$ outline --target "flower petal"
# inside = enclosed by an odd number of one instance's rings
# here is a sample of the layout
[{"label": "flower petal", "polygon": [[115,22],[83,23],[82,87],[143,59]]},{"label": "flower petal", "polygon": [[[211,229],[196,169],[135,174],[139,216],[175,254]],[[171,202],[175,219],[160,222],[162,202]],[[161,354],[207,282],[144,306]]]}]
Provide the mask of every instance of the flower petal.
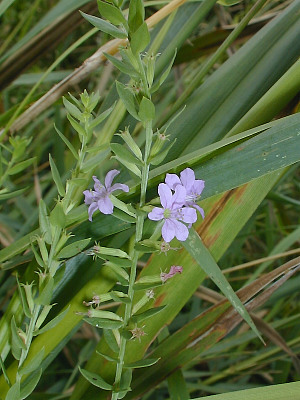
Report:
[{"label": "flower petal", "polygon": [[85,197],[84,201],[86,205],[87,204],[91,204],[94,200],[94,195],[92,191],[90,190],[85,190],[83,193]]},{"label": "flower petal", "polygon": [[181,182],[179,178],[176,174],[171,174],[167,173],[166,175],[165,182],[169,187],[170,189],[175,190],[176,185],[181,184]]},{"label": "flower petal", "polygon": [[184,222],[189,223],[193,223],[197,221],[197,213],[195,209],[190,207],[185,207],[181,209],[181,216],[183,217],[179,218]]},{"label": "flower petal", "polygon": [[185,202],[186,195],[186,191],[185,187],[181,185],[177,185],[175,189],[174,195],[172,197],[172,205],[171,209],[174,210],[182,207]]},{"label": "flower petal", "polygon": [[160,197],[160,199],[161,203],[164,209],[168,208],[170,209],[172,205],[172,194],[171,189],[167,186],[169,185],[165,184],[162,183],[158,185],[158,193]]},{"label": "flower petal", "polygon": [[121,190],[125,192],[128,192],[129,191],[129,187],[125,184],[117,183],[113,185],[108,189],[109,194],[110,193],[111,193],[116,190]]},{"label": "flower petal", "polygon": [[94,202],[89,206],[88,210],[89,220],[92,221],[92,216],[94,212],[98,209],[98,206],[96,202]]},{"label": "flower petal", "polygon": [[203,180],[195,180],[195,181],[191,189],[191,191],[197,195],[198,197],[201,194],[205,186],[205,181]]},{"label": "flower petal", "polygon": [[104,214],[112,214],[113,212],[113,207],[114,207],[112,202],[111,201],[108,196],[104,196],[106,197],[103,197],[97,202],[99,210]]},{"label": "flower petal", "polygon": [[156,207],[148,214],[148,218],[151,220],[157,221],[163,219],[163,217],[164,209]]},{"label": "flower petal", "polygon": [[193,185],[195,181],[195,175],[194,171],[190,168],[187,168],[180,173],[180,178],[183,185],[186,189],[188,193],[189,192]]},{"label": "flower petal", "polygon": [[205,218],[205,214],[203,209],[199,206],[197,204],[193,204],[193,207],[197,209],[200,213],[203,219]]},{"label": "flower petal", "polygon": [[104,187],[100,181],[96,176],[93,176],[94,184],[94,188],[96,192],[98,192],[104,188]]},{"label": "flower petal", "polygon": [[119,174],[121,172],[115,169],[114,169],[110,171],[106,174],[105,181],[105,185],[106,189],[110,188],[113,180],[115,176]]},{"label": "flower petal", "polygon": [[175,234],[176,238],[180,241],[184,241],[188,238],[189,232],[187,227],[182,223],[176,220],[172,220],[172,221],[174,224],[175,230]]},{"label": "flower petal", "polygon": [[175,225],[173,220],[167,219],[166,219],[162,228],[162,236],[165,242],[170,242],[175,236]]}]

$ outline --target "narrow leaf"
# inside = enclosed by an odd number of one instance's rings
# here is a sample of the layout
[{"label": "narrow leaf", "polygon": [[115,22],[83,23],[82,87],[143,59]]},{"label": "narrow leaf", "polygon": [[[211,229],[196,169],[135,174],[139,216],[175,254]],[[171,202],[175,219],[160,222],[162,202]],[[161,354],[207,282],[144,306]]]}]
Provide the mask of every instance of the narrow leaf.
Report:
[{"label": "narrow leaf", "polygon": [[55,183],[59,194],[63,197],[65,196],[65,189],[62,183],[60,175],[53,159],[50,153],[49,155],[49,159],[52,175],[53,179]]},{"label": "narrow leaf", "polygon": [[132,52],[135,54],[139,53],[145,50],[150,41],[150,36],[147,24],[145,21],[137,30],[137,31],[132,34],[130,43],[131,45]]},{"label": "narrow leaf", "polygon": [[33,375],[32,373],[28,379],[27,378],[25,384],[22,384],[21,387],[21,392],[20,399],[26,399],[33,391],[37,385],[41,377],[43,371],[42,368],[39,368]]},{"label": "narrow leaf", "polygon": [[44,237],[45,241],[49,244],[51,243],[51,229],[48,214],[46,205],[43,199],[41,199],[39,203],[39,223],[41,232]]},{"label": "narrow leaf", "polygon": [[125,362],[124,367],[125,368],[142,368],[154,365],[155,364],[161,359],[159,358],[152,358],[154,359],[148,358],[150,359],[145,359],[130,363],[126,364]]},{"label": "narrow leaf", "polygon": [[60,137],[64,142],[71,152],[75,158],[77,161],[78,159],[78,155],[75,149],[68,139],[62,134],[58,128],[54,125],[54,127],[56,131]]},{"label": "narrow leaf", "polygon": [[118,361],[118,359],[112,357],[102,353],[98,351],[95,352],[107,360],[113,362],[117,363]]},{"label": "narrow leaf", "polygon": [[143,166],[143,162],[135,157],[127,148],[122,145],[115,143],[111,143],[110,148],[111,146],[111,149],[119,159],[125,160],[125,161],[134,165],[136,165]]},{"label": "narrow leaf", "polygon": [[119,9],[112,5],[98,0],[98,8],[101,15],[115,25],[119,25],[122,24],[126,26],[127,22],[123,14]]},{"label": "narrow leaf", "polygon": [[245,307],[234,291],[225,277],[209,251],[205,246],[202,241],[198,234],[194,229],[190,229],[189,236],[187,240],[181,243],[205,272],[220,289],[236,310],[243,318],[248,324],[254,332],[260,339],[264,343],[262,338]]},{"label": "narrow leaf", "polygon": [[34,157],[27,160],[20,162],[8,169],[8,173],[9,175],[13,175],[18,173],[22,171],[28,167],[30,165],[36,160],[36,157]]},{"label": "narrow leaf", "polygon": [[136,101],[134,96],[131,92],[129,88],[128,88],[123,84],[117,81],[116,84],[117,91],[128,112],[132,115],[135,119],[140,120],[140,119],[137,113],[136,106]]},{"label": "narrow leaf", "polygon": [[94,373],[88,371],[79,367],[79,370],[84,377],[93,385],[105,390],[112,390],[113,388],[113,386],[109,384],[102,378],[98,375]]},{"label": "narrow leaf", "polygon": [[109,54],[104,52],[105,57],[119,70],[123,73],[132,77],[133,76],[137,78],[139,77],[139,74],[137,72],[131,65],[124,62],[114,57]]},{"label": "narrow leaf", "polygon": [[0,200],[5,200],[16,197],[20,195],[26,191],[27,190],[27,186],[26,188],[21,189],[11,192],[5,193],[1,193],[0,196]]},{"label": "narrow leaf", "polygon": [[110,115],[115,106],[115,102],[110,108],[106,110],[94,119],[90,124],[90,128],[93,129],[98,125],[104,120],[106,119],[108,115]]},{"label": "narrow leaf", "polygon": [[40,329],[34,332],[35,337],[36,336],[40,334],[44,333],[53,328],[61,322],[69,310],[69,305],[66,309],[55,317],[43,327]]},{"label": "narrow leaf", "polygon": [[65,247],[58,253],[57,258],[68,258],[72,257],[81,252],[82,252],[85,247],[89,244],[91,239],[89,238],[85,239],[83,239],[75,242]]},{"label": "narrow leaf", "polygon": [[9,390],[6,395],[5,400],[21,400],[20,393],[20,382],[16,382]]},{"label": "narrow leaf", "polygon": [[81,121],[82,118],[82,114],[81,110],[80,110],[73,104],[64,97],[63,98],[63,103],[68,112],[74,117]]},{"label": "narrow leaf", "polygon": [[43,360],[45,351],[45,348],[43,347],[29,362],[25,362],[25,366],[24,364],[19,370],[19,373],[22,375],[30,373],[38,369]]},{"label": "narrow leaf", "polygon": [[116,38],[123,39],[127,38],[127,34],[125,33],[108,22],[100,18],[92,16],[80,11],[81,15],[89,22],[94,26],[101,31],[106,33]]},{"label": "narrow leaf", "polygon": [[141,100],[139,112],[138,114],[140,118],[143,122],[154,120],[155,116],[155,109],[154,105],[151,100],[150,100],[145,97],[143,97],[142,102]]},{"label": "narrow leaf", "polygon": [[93,326],[97,328],[110,329],[110,330],[117,329],[121,328],[123,324],[123,321],[116,321],[107,319],[99,318],[83,318],[84,321]]},{"label": "narrow leaf", "polygon": [[104,338],[106,342],[110,348],[113,352],[118,353],[119,351],[119,346],[117,342],[116,338],[112,330],[106,329],[104,329],[103,332]]},{"label": "narrow leaf", "polygon": [[131,318],[131,319],[134,323],[138,323],[143,321],[148,318],[151,317],[160,312],[166,307],[166,305],[158,307],[149,309],[141,313],[133,315]]},{"label": "narrow leaf", "polygon": [[177,52],[177,50],[175,50],[175,53],[169,65],[158,80],[152,87],[151,89],[151,93],[152,93],[156,92],[163,83],[167,78],[172,68]]}]

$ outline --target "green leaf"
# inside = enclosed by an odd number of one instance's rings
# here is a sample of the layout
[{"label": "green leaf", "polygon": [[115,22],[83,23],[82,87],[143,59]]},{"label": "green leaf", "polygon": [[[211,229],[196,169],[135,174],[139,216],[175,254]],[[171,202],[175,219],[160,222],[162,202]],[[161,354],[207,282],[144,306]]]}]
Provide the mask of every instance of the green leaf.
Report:
[{"label": "green leaf", "polygon": [[124,369],[122,373],[120,385],[120,389],[119,393],[118,398],[121,399],[127,394],[127,392],[131,390],[130,386],[132,379],[132,369],[128,368],[130,369]]},{"label": "green leaf", "polygon": [[41,232],[46,242],[46,243],[50,244],[51,242],[51,228],[49,219],[46,205],[43,199],[41,199],[39,203],[39,224]]},{"label": "green leaf", "polygon": [[16,278],[19,291],[22,304],[22,307],[25,315],[29,318],[33,317],[32,316],[32,313],[29,306],[26,294],[24,289],[20,283],[18,277],[18,275]]},{"label": "green leaf", "polygon": [[129,162],[124,159],[117,156],[112,156],[112,158],[115,158],[129,170],[138,177],[141,178],[141,172],[139,168],[134,164]]},{"label": "green leaf", "polygon": [[137,290],[141,290],[155,287],[160,286],[162,285],[162,281],[159,275],[154,275],[150,276],[143,276],[136,281],[134,285],[134,289]]},{"label": "green leaf", "polygon": [[101,31],[106,33],[116,38],[124,39],[127,38],[127,34],[125,33],[121,30],[117,28],[113,25],[106,21],[100,18],[92,16],[80,11],[81,15],[90,23],[94,26]]},{"label": "green leaf", "polygon": [[116,103],[113,104],[113,105],[98,116],[92,121],[91,121],[90,125],[89,125],[91,129],[93,129],[108,117],[114,108]]},{"label": "green leaf", "polygon": [[132,322],[137,323],[141,322],[150,317],[151,317],[160,312],[167,306],[165,305],[149,309],[141,313],[133,315],[131,318]]},{"label": "green leaf", "polygon": [[7,170],[9,175],[13,175],[18,173],[22,171],[28,167],[30,165],[36,160],[36,157],[32,157],[34,158],[31,158],[16,164]]},{"label": "green leaf", "polygon": [[99,11],[101,15],[112,23],[112,24],[117,25],[124,24],[122,25],[127,26],[127,22],[123,14],[119,9],[112,5],[104,2],[100,0],[97,0],[98,6]]},{"label": "green leaf", "polygon": [[50,221],[51,225],[56,227],[63,228],[65,227],[66,221],[66,217],[65,212],[64,212],[62,203],[59,200],[56,205],[50,214]]},{"label": "green leaf", "polygon": [[16,197],[24,193],[28,188],[28,187],[21,189],[11,192],[1,192],[0,195],[0,200],[5,200]]},{"label": "green leaf", "polygon": [[126,304],[130,304],[131,302],[131,301],[126,294],[126,296],[120,296],[115,292],[111,291],[113,292],[110,292],[111,298],[116,302],[120,302]]},{"label": "green leaf", "polygon": [[122,285],[128,285],[129,280],[129,276],[128,274],[123,268],[116,264],[111,262],[106,262],[106,265],[109,266],[116,275],[117,279],[119,280]]},{"label": "green leaf", "polygon": [[18,361],[20,358],[22,350],[26,350],[26,346],[22,339],[20,337],[18,333],[18,329],[16,325],[15,318],[13,315],[11,319],[11,325],[10,323],[11,329],[11,346],[13,355]]},{"label": "green leaf", "polygon": [[93,326],[98,328],[109,329],[113,330],[114,329],[118,329],[122,327],[123,323],[123,321],[117,321],[101,318],[83,318],[84,321]]},{"label": "green leaf", "polygon": [[67,313],[68,313],[70,306],[68,306],[64,311],[59,314],[46,324],[45,326],[38,330],[34,332],[34,336],[36,336],[46,332],[53,328],[61,322],[64,318]]},{"label": "green leaf", "polygon": [[117,342],[116,338],[112,330],[108,329],[103,329],[103,332],[104,338],[106,342],[110,348],[114,353],[119,353],[119,346]]},{"label": "green leaf", "polygon": [[248,324],[254,332],[260,339],[264,343],[262,338],[245,307],[234,291],[225,277],[209,251],[205,246],[202,241],[197,232],[193,228],[189,230],[189,235],[186,241],[182,242],[182,243],[185,248],[192,256],[199,265],[212,280],[220,289],[236,310]]},{"label": "green leaf", "polygon": [[152,87],[151,89],[151,93],[155,93],[160,87],[167,78],[172,68],[175,58],[176,58],[177,50],[175,50],[175,53],[169,65]]},{"label": "green leaf", "polygon": [[138,115],[139,115],[141,121],[145,122],[149,121],[154,120],[155,116],[155,109],[154,105],[151,100],[150,100],[145,97],[143,97],[141,103],[140,102],[140,107]]},{"label": "green leaf", "polygon": [[135,119],[140,120],[140,119],[137,113],[136,102],[134,95],[132,93],[129,88],[128,88],[123,84],[117,81],[116,84],[117,91],[119,95],[120,98],[124,104],[127,110]]},{"label": "green leaf", "polygon": [[167,382],[168,380],[168,385],[169,393],[170,397],[175,400],[189,400],[190,398],[186,383],[181,369],[178,369],[169,376],[168,377]]},{"label": "green leaf", "polygon": [[272,385],[256,388],[239,391],[232,392],[228,393],[223,393],[218,395],[206,396],[194,400],[242,400],[240,399],[247,400],[270,399],[271,400],[294,399],[298,399],[300,390],[300,382],[291,382],[293,383],[288,383],[276,385]]},{"label": "green leaf", "polygon": [[112,362],[117,363],[118,361],[118,359],[116,358],[112,358],[114,357],[109,356],[98,351],[95,352],[107,360]]},{"label": "green leaf", "polygon": [[71,152],[77,161],[79,158],[79,157],[75,149],[68,139],[64,136],[56,126],[54,123],[54,127],[56,131],[60,137],[64,142]]},{"label": "green leaf", "polygon": [[111,149],[115,154],[118,158],[118,159],[126,161],[126,162],[131,164],[136,165],[136,164],[142,167],[144,165],[142,161],[136,158],[127,148],[122,145],[115,143],[111,143],[110,148],[111,146]]},{"label": "green leaf", "polygon": [[69,114],[67,114],[67,117],[69,121],[74,129],[79,135],[81,138],[81,143],[82,141],[82,137],[86,136],[87,134],[87,133],[82,125],[81,125]]},{"label": "green leaf", "polygon": [[99,151],[95,156],[88,159],[83,164],[82,168],[82,172],[87,173],[94,169],[97,166],[110,154],[110,150],[108,149],[106,145],[105,145],[103,151]]},{"label": "green leaf", "polygon": [[138,0],[134,1],[130,1],[129,8],[128,19],[128,23],[130,31],[130,33],[133,33],[144,23],[145,13],[143,2],[142,0]]},{"label": "green leaf", "polygon": [[123,73],[132,77],[139,78],[139,74],[137,72],[131,65],[124,62],[114,57],[107,53],[103,52],[103,53],[108,60],[119,70]]},{"label": "green leaf", "polygon": [[66,193],[65,194],[65,189],[62,183],[60,175],[53,159],[52,158],[51,154],[49,154],[49,159],[52,175],[54,181],[56,185],[58,192],[62,198],[63,197],[64,197]]},{"label": "green leaf", "polygon": [[120,136],[128,146],[129,148],[141,162],[143,159],[142,153],[139,147],[134,140],[127,129],[121,133],[116,135]]},{"label": "green leaf", "polygon": [[126,363],[124,364],[124,368],[134,368],[134,369],[138,368],[142,368],[151,366],[157,363],[160,359],[161,358],[145,358],[147,359],[140,360],[130,363]]},{"label": "green leaf", "polygon": [[80,121],[81,121],[82,117],[82,113],[80,109],[79,109],[73,104],[64,97],[63,98],[63,103],[69,114],[76,118]]},{"label": "green leaf", "polygon": [[71,243],[73,244],[68,245],[61,250],[57,255],[57,258],[69,258],[74,256],[79,253],[83,251],[86,246],[90,243],[91,239],[92,238],[86,238],[88,239],[84,239]]},{"label": "green leaf", "polygon": [[13,385],[9,390],[6,395],[5,400],[21,400],[20,393],[20,382],[17,382],[13,384]]},{"label": "green leaf", "polygon": [[43,360],[45,351],[45,350],[44,346],[33,358],[28,361],[30,362],[25,361],[25,362],[19,370],[19,372],[21,375],[28,374],[38,369],[38,368],[41,364]]},{"label": "green leaf", "polygon": [[147,24],[145,21],[137,30],[137,31],[132,34],[131,37],[130,43],[133,54],[136,54],[141,52],[145,50],[150,41],[150,35]]},{"label": "green leaf", "polygon": [[22,384],[21,387],[21,394],[20,398],[22,399],[26,399],[33,391],[37,385],[41,377],[43,371],[42,368],[39,368],[35,373],[30,375],[29,378],[26,379],[25,384]]},{"label": "green leaf", "polygon": [[113,388],[113,386],[109,384],[102,378],[98,375],[94,373],[88,371],[79,367],[79,370],[84,377],[93,385],[105,390],[112,390]]},{"label": "green leaf", "polygon": [[96,246],[95,252],[100,255],[111,256],[117,257],[130,259],[129,255],[124,251],[119,249],[113,248],[104,247],[100,246]]},{"label": "green leaf", "polygon": [[176,137],[174,140],[159,153],[149,160],[152,165],[157,165],[161,164],[166,157],[168,153],[172,147],[175,143],[176,141]]},{"label": "green leaf", "polygon": [[122,318],[118,315],[113,312],[104,310],[92,309],[91,308],[88,312],[89,317],[92,318],[96,318],[107,319],[117,321],[122,321]]},{"label": "green leaf", "polygon": [[54,279],[52,276],[48,275],[47,275],[43,283],[40,288],[39,293],[39,295],[36,300],[36,304],[45,305],[51,304],[50,303],[51,299],[53,295],[54,283]]}]

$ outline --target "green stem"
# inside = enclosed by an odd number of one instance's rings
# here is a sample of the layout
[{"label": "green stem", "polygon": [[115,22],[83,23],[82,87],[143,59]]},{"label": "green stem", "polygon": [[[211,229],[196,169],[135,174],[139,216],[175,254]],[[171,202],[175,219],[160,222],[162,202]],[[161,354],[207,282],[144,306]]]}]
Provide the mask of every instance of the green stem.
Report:
[{"label": "green stem", "polygon": [[[150,152],[151,145],[153,133],[152,130],[152,121],[146,121],[146,143],[144,161],[144,166],[142,171],[141,184],[140,209],[145,203],[147,186],[149,171],[149,165],[148,160]],[[136,277],[137,263],[139,256],[139,252],[134,249],[132,256],[132,266],[130,272],[129,284],[128,291],[128,296],[131,302],[125,305],[124,321],[123,326],[125,329],[131,317],[134,293],[134,285]],[[118,391],[122,374],[124,362],[124,358],[126,349],[126,344],[127,340],[121,335],[120,344],[120,348],[118,361],[116,370],[115,381],[114,385]],[[137,219],[136,230],[135,242],[139,242],[142,238],[143,229],[144,221],[144,215],[138,215]],[[112,392],[112,400],[118,400],[118,392]]]}]

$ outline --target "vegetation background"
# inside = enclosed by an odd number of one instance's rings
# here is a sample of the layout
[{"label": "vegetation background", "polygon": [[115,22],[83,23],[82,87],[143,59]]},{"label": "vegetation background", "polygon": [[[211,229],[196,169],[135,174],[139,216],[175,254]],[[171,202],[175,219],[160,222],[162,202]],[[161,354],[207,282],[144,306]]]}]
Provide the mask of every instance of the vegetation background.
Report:
[{"label": "vegetation background", "polygon": [[[125,399],[189,399],[258,387],[255,398],[285,398],[293,386],[283,385],[267,396],[266,386],[298,382],[300,374],[299,273],[299,190],[300,130],[299,103],[300,75],[300,1],[292,1],[164,1],[144,1],[151,28],[151,50],[159,53],[156,73],[158,78],[177,52],[170,75],[153,98],[157,110],[155,126],[161,127],[173,118],[177,110],[184,110],[169,129],[170,139],[177,139],[163,165],[152,169],[148,201],[155,197],[157,184],[162,181],[166,172],[178,172],[187,166],[193,167],[197,178],[207,181],[201,204],[206,214],[204,221],[197,223],[196,229],[233,288],[247,305],[252,318],[266,341],[265,347],[226,301],[218,288],[199,267],[190,248],[164,254],[144,255],[138,266],[149,274],[156,274],[173,264],[183,265],[184,273],[161,288],[155,304],[167,304],[166,309],[150,320],[146,336],[129,344],[128,359],[133,361],[149,353],[162,358],[160,362],[148,368],[136,369],[131,390]],[[11,340],[10,323],[13,314],[19,326],[25,320],[17,288],[16,274],[23,283],[33,278],[38,266],[30,249],[30,242],[38,227],[38,205],[42,197],[51,211],[58,195],[49,164],[49,152],[55,161],[60,178],[65,182],[74,164],[72,154],[55,130],[54,124],[77,149],[79,141],[67,118],[61,97],[69,92],[77,98],[82,91],[99,92],[101,99],[96,115],[112,105],[117,99],[115,80],[127,81],[105,58],[103,50],[114,55],[117,49],[116,42],[87,23],[78,11],[99,15],[95,0],[38,0],[32,1],[2,0],[0,4],[1,172],[0,211],[0,239],[1,243],[0,300],[1,307],[0,338],[1,364],[13,377],[14,361],[10,352]],[[96,293],[109,291],[117,279],[101,263],[82,252],[66,261],[64,272],[53,292],[51,318],[69,306],[68,312],[60,323],[34,340],[29,356],[33,358],[44,345],[45,353],[41,363],[43,374],[30,399],[97,399],[99,391],[78,375],[78,365],[94,371],[103,370],[104,361],[95,351],[105,349],[101,331],[82,321],[82,301],[89,299]],[[78,190],[78,213],[68,225],[76,240],[87,238],[115,247],[127,249],[132,233],[130,223],[97,215],[92,225],[88,220],[81,192],[89,186],[93,174],[103,177],[117,163],[108,155],[94,160]],[[143,147],[144,131],[130,116],[121,102],[117,101],[114,112],[95,132],[95,147],[117,141],[115,133],[129,125],[138,144]],[[15,170],[6,173],[14,143],[10,138],[22,138]],[[3,374],[0,378],[0,397],[4,399],[8,387]],[[134,203],[137,190],[133,189],[127,198]],[[160,12],[166,4],[170,5],[162,19]],[[124,182],[132,178],[122,171]],[[111,371],[105,366],[108,379]],[[118,303],[109,305],[115,310]]]}]

